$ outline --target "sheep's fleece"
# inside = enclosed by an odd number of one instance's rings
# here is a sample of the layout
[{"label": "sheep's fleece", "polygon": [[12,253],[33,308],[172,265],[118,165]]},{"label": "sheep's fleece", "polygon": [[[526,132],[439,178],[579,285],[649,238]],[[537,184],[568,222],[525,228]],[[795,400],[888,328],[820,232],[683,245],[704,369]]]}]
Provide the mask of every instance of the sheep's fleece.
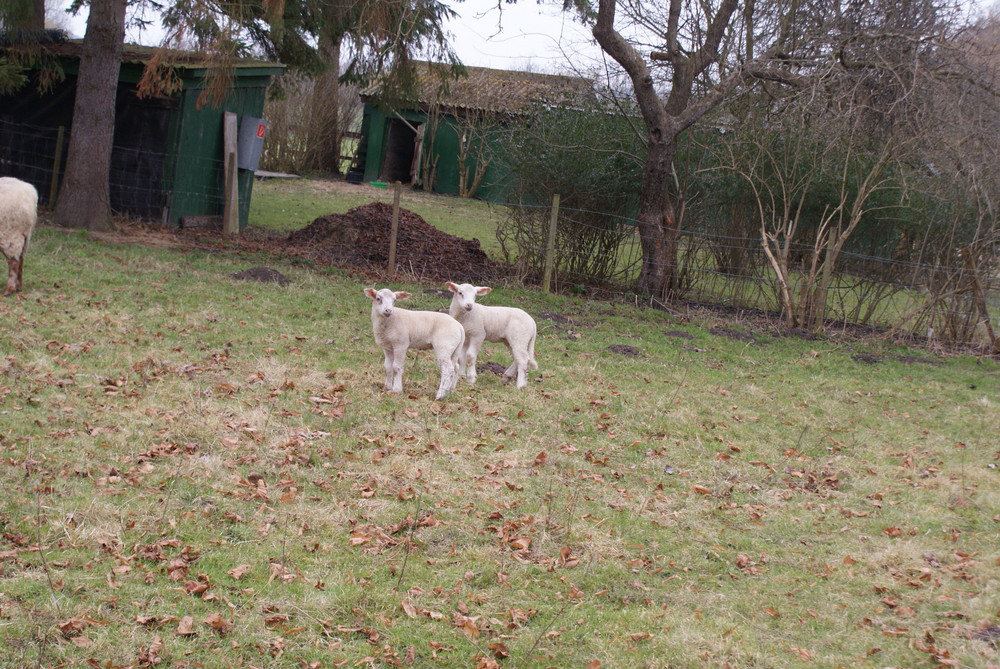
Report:
[{"label": "sheep's fleece", "polygon": [[0,249],[8,262],[9,274],[4,295],[8,295],[22,289],[22,281],[24,257],[37,219],[37,204],[38,198],[36,189],[30,184],[12,177],[0,177]]}]

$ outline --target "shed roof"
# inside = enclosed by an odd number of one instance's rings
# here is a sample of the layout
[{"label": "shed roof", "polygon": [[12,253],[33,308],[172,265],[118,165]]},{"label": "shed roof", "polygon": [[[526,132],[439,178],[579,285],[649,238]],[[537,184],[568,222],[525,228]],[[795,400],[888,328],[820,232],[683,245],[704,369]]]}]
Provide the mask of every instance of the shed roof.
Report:
[{"label": "shed roof", "polygon": [[[504,70],[481,67],[465,66],[466,76],[449,76],[450,66],[444,64],[416,61],[416,82],[415,101],[424,110],[436,103],[457,112],[482,111],[497,113],[517,113],[532,103],[573,104],[590,95],[592,90],[592,83],[582,77]],[[362,92],[362,99],[369,102],[376,97],[380,89],[380,84],[376,84]]]},{"label": "shed roof", "polygon": [[[164,64],[189,70],[206,70],[211,64],[209,57],[201,52],[173,49],[162,49],[158,47],[133,44],[124,44],[121,59],[124,64],[144,65],[150,62],[155,54]],[[5,44],[0,50],[19,51],[30,49],[42,55],[59,58],[72,59],[80,59],[83,49],[83,39],[55,39],[27,46]],[[285,68],[284,64],[250,59],[241,59],[233,62],[233,67],[237,70],[262,70],[270,74],[280,74]]]}]

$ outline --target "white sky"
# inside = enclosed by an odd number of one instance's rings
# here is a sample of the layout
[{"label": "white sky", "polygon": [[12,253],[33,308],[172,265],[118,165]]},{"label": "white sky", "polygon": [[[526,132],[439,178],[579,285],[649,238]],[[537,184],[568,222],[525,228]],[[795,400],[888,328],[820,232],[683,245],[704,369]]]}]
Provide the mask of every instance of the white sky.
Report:
[{"label": "white sky", "polygon": [[550,73],[563,72],[573,67],[587,67],[601,56],[589,29],[573,19],[572,13],[562,11],[561,2],[549,0],[544,4],[531,0],[520,0],[515,4],[507,4],[502,0],[466,0],[459,2],[448,0],[448,4],[461,16],[447,24],[454,48],[464,64],[506,69],[519,70],[527,69]]},{"label": "white sky", "polygon": [[[546,0],[545,5],[533,0],[520,0],[514,4],[507,4],[505,0],[445,0],[460,16],[446,24],[453,47],[464,64],[502,69],[527,70],[549,73],[569,72],[574,67],[588,67],[600,57],[600,51],[594,42],[589,29],[574,20],[571,12],[562,12],[560,0]],[[77,16],[65,18],[64,28],[74,37],[83,37],[86,25],[86,9]],[[155,44],[163,33],[155,28],[140,35],[130,32],[127,36],[128,41]],[[69,5],[70,0],[49,0],[49,4]],[[49,11],[50,16],[59,12]]]}]

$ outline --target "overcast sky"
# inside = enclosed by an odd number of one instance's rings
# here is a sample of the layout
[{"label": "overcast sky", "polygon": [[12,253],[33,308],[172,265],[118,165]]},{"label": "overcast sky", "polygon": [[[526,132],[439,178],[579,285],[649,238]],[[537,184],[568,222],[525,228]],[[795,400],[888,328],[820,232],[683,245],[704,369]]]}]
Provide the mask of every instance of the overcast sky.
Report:
[{"label": "overcast sky", "polygon": [[460,2],[449,0],[448,4],[461,15],[446,26],[452,34],[452,44],[464,64],[504,69],[529,69],[542,72],[563,72],[573,65],[589,64],[600,56],[600,50],[596,45],[589,29],[573,19],[572,13],[562,11],[560,2],[539,3],[534,0],[521,0],[514,5],[494,0],[467,0]]},{"label": "overcast sky", "polygon": [[[589,30],[572,19],[572,13],[561,11],[561,2],[550,0],[541,5],[535,0],[520,0],[515,4],[508,4],[503,0],[444,0],[460,15],[445,26],[456,51],[464,64],[505,69],[528,69],[541,72],[566,72],[572,63],[591,62],[600,55]],[[86,29],[86,11],[77,16],[65,18],[65,27],[72,37],[82,37]],[[154,45],[163,34],[154,28],[141,36],[131,31],[127,37],[128,41]],[[71,0],[60,0],[64,8]]]},{"label": "overcast sky", "polygon": [[[520,0],[510,5],[505,0],[444,0],[460,15],[446,25],[455,51],[466,65],[550,73],[560,73],[590,69],[601,61],[602,57],[589,29],[573,19],[572,13],[562,11],[560,0]],[[65,27],[73,37],[82,37],[85,31],[86,14],[65,20]],[[154,45],[162,33],[158,30],[152,30],[141,36],[130,33],[126,39]],[[1000,0],[981,0],[977,3],[982,7],[1000,6]],[[71,0],[54,0],[68,6]],[[46,5],[52,6],[53,0]]]}]

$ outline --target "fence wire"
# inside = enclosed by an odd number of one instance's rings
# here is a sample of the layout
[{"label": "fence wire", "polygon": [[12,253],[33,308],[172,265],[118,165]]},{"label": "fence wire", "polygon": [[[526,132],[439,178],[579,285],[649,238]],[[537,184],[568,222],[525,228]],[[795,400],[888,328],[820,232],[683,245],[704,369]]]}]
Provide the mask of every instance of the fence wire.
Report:
[{"label": "fence wire", "polygon": [[[829,284],[821,320],[829,326],[857,326],[886,330],[903,337],[995,352],[995,332],[1000,329],[1000,276],[994,255],[972,265],[950,267],[846,252],[841,252]],[[676,271],[679,301],[781,314],[784,308],[779,281],[765,254],[760,239],[682,230],[679,238]],[[587,210],[559,207],[553,257],[556,290],[591,288],[632,295],[643,264],[643,254],[636,219]],[[196,198],[221,214],[224,204],[222,160],[200,159],[172,170],[175,156],[115,145],[110,184],[112,207],[117,213],[162,223],[170,206],[185,198]],[[58,132],[54,129],[0,121],[0,176],[14,176],[37,185],[41,202],[47,205],[61,175],[55,171],[58,163],[64,166],[68,135],[62,139],[62,154],[57,162]],[[521,279],[539,281],[543,274],[548,248],[551,206],[499,203],[507,213],[495,232],[505,261]],[[790,283],[794,294],[804,288],[812,247],[793,243]]]},{"label": "fence wire", "polygon": [[[145,220],[164,222],[172,206],[181,203],[181,211],[187,203],[205,212],[221,213],[225,203],[223,188],[224,162],[218,159],[198,157],[179,163],[175,154],[154,151],[147,148],[115,144],[112,148],[111,170],[109,176],[109,193],[112,210],[118,214]],[[12,176],[36,185],[41,203],[52,209],[65,168],[69,142],[69,132],[60,140],[58,129],[11,122],[0,119],[0,176]]]},{"label": "fence wire", "polygon": [[[1000,281],[995,258],[984,258],[974,266],[950,267],[842,251],[832,272],[821,319],[826,327],[860,327],[892,332],[898,336],[933,343],[969,346],[989,352],[996,345],[994,337],[1000,326]],[[760,237],[740,237],[699,231],[681,230],[677,256],[677,300],[786,315],[781,295],[781,284],[768,259]],[[633,292],[644,261],[636,219],[559,207],[553,260],[555,288],[559,291],[583,285],[623,294]],[[508,213],[496,232],[505,258],[522,277],[540,279],[544,265],[551,214],[550,206],[503,203]],[[790,244],[790,291],[797,297],[810,286],[806,280],[815,249],[808,244]]]}]

